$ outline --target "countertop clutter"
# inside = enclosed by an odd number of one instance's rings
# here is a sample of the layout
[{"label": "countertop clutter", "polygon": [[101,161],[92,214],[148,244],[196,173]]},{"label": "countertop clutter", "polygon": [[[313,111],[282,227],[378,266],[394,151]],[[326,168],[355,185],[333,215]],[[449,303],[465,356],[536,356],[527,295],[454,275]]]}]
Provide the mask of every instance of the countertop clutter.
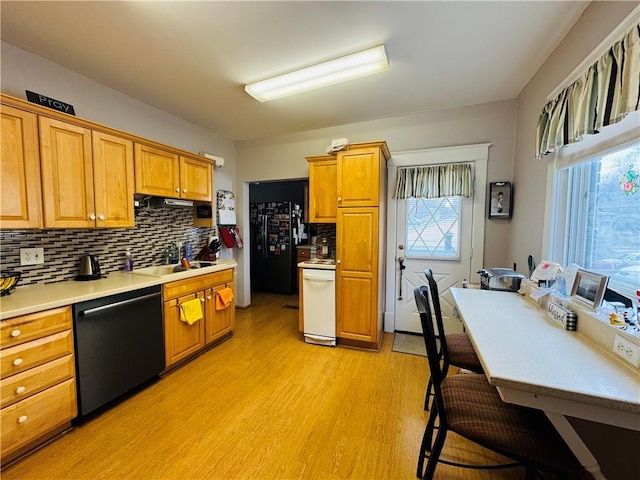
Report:
[{"label": "countertop clutter", "polygon": [[9,296],[2,297],[0,301],[0,320],[63,306],[160,284],[224,270],[237,267],[237,263],[232,259],[219,259],[215,265],[157,276],[137,274],[135,270],[131,272],[111,272],[106,278],[89,282],[77,282],[72,280],[50,284],[41,284],[30,286],[19,287],[13,290]]}]

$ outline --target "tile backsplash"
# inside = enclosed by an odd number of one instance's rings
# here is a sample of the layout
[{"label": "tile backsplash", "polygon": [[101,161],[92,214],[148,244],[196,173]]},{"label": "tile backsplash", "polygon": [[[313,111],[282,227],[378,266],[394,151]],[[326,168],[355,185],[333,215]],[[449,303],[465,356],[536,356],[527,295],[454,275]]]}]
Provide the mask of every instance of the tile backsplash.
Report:
[{"label": "tile backsplash", "polygon": [[[162,264],[165,260],[165,251],[171,242],[191,242],[194,257],[207,242],[210,235],[216,235],[216,228],[193,227],[193,209],[186,208],[158,207],[144,210],[136,216],[134,228],[103,229],[12,230],[0,231],[0,271],[22,271],[20,286],[38,283],[53,283],[74,278],[78,273],[81,255],[92,254],[98,257],[103,274],[123,269],[126,249],[131,251],[135,268]],[[20,266],[20,248],[44,248],[44,264],[38,265]]]}]

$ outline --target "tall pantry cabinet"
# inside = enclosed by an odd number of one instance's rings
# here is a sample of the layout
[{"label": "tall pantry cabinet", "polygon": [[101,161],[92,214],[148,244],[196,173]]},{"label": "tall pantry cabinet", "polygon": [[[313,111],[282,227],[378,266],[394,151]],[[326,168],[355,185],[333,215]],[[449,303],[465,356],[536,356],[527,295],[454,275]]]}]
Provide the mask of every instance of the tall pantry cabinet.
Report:
[{"label": "tall pantry cabinet", "polygon": [[351,144],[348,149],[337,153],[337,206],[336,229],[336,300],[337,336],[342,344],[379,349],[382,339],[385,293],[384,266],[386,203],[386,162],[391,158],[386,142]]}]

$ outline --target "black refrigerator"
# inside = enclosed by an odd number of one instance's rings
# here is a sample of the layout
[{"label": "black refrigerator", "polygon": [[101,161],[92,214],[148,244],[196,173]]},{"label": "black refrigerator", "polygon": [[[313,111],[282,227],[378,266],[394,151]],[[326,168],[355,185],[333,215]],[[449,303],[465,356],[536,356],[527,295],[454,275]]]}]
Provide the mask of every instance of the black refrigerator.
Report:
[{"label": "black refrigerator", "polygon": [[301,230],[302,214],[300,206],[291,202],[265,202],[250,204],[251,273],[251,290],[277,293],[292,294],[297,291],[297,282],[296,245],[300,243],[298,234]]}]

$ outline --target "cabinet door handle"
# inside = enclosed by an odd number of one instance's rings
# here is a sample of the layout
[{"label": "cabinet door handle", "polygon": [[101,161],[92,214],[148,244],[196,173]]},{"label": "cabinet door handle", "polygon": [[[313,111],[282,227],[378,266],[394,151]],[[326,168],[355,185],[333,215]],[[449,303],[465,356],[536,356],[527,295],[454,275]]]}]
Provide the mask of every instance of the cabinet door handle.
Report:
[{"label": "cabinet door handle", "polygon": [[183,193],[187,193],[187,189],[183,189],[182,191]]},{"label": "cabinet door handle", "polygon": [[207,298],[207,300],[211,300],[211,295],[209,295],[205,298]]},{"label": "cabinet door handle", "polygon": [[18,329],[16,329],[12,331],[11,334],[12,337],[19,337],[17,336],[21,335],[21,331]]},{"label": "cabinet door handle", "polygon": [[205,302],[205,298],[203,297],[200,299],[203,304]]},{"label": "cabinet door handle", "polygon": [[15,366],[19,366],[23,363],[23,359],[21,358],[17,358],[13,361],[13,365]]},{"label": "cabinet door handle", "polygon": [[101,214],[98,216],[99,221],[100,220],[105,220],[105,215]]},{"label": "cabinet door handle", "polygon": [[18,418],[18,423],[22,424],[23,423],[24,423],[28,420],[28,416],[27,415],[23,415]]},{"label": "cabinet door handle", "polygon": [[179,190],[181,189],[177,188],[174,190],[179,193],[181,191]]},{"label": "cabinet door handle", "polygon": [[338,197],[337,200],[339,202],[341,202],[342,198],[340,197]]},{"label": "cabinet door handle", "polygon": [[94,213],[90,213],[89,216],[90,220],[94,220],[96,219],[96,215]]},{"label": "cabinet door handle", "polygon": [[338,259],[337,261],[336,259],[336,264],[340,264],[341,262],[342,261]]},{"label": "cabinet door handle", "polygon": [[23,394],[26,390],[27,389],[23,386],[21,386],[17,388],[15,392],[18,396],[19,395]]}]

